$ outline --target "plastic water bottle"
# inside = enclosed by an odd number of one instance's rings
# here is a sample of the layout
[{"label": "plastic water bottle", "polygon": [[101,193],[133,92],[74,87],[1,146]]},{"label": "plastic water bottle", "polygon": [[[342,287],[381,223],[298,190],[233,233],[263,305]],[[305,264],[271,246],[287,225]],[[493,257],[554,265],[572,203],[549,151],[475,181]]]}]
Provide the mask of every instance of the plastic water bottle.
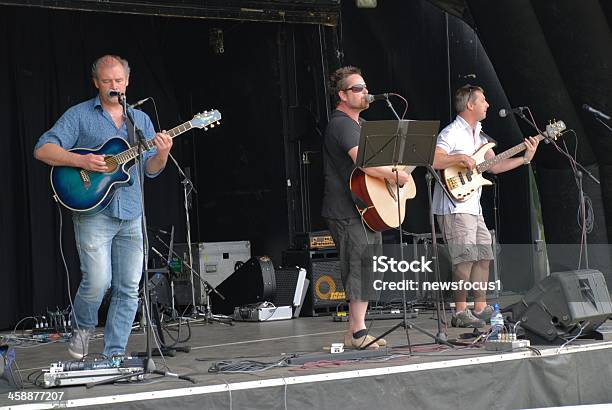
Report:
[{"label": "plastic water bottle", "polygon": [[491,326],[491,332],[488,340],[499,340],[504,327],[504,321],[503,316],[500,311],[498,303],[493,305],[494,310],[491,316],[490,322]]}]

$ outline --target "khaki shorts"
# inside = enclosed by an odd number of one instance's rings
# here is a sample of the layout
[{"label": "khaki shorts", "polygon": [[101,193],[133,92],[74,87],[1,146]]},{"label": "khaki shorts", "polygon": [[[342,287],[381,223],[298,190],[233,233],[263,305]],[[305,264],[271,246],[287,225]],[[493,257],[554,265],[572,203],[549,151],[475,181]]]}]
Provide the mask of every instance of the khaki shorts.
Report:
[{"label": "khaki shorts", "polygon": [[472,262],[482,260],[494,260],[491,244],[491,235],[484,221],[482,215],[474,215],[462,213],[457,214],[437,215],[437,220],[448,248],[453,266],[463,262]]}]

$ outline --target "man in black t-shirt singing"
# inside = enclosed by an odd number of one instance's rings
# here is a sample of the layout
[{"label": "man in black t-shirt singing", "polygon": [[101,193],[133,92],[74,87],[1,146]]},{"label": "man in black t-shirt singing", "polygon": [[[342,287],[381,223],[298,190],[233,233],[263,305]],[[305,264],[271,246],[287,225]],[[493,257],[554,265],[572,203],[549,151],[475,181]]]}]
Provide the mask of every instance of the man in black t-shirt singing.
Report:
[{"label": "man in black t-shirt singing", "polygon": [[[321,215],[325,218],[339,253],[342,279],[349,306],[349,326],[344,342],[347,347],[360,348],[375,339],[366,332],[365,317],[369,301],[375,293],[371,283],[364,279],[365,272],[362,273],[362,257],[370,245],[382,245],[381,233],[370,230],[362,221],[353,201],[349,185],[350,175],[355,168],[361,127],[359,113],[370,106],[366,98],[368,91],[360,69],[348,65],[337,70],[332,74],[330,87],[337,104],[325,132],[324,141],[324,166],[325,188]],[[390,167],[373,167],[362,170],[368,175],[395,181],[396,175]],[[410,181],[410,174],[400,170],[398,174],[400,186]],[[386,345],[385,339],[380,339],[369,347],[375,348]]]}]

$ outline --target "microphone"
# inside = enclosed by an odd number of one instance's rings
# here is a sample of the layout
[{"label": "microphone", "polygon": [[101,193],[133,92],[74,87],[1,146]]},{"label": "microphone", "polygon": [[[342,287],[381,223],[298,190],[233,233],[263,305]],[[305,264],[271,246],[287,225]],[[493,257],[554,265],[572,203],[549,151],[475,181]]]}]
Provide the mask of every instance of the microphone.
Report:
[{"label": "microphone", "polygon": [[499,113],[498,113],[500,117],[505,118],[510,113],[516,113],[514,114],[522,113],[523,110],[527,109],[527,107],[521,106],[519,106],[519,107],[507,109],[503,108],[499,110]]},{"label": "microphone", "polygon": [[587,104],[583,104],[582,108],[586,111],[594,115],[595,116],[608,121],[612,118],[610,116],[592,107]]},{"label": "microphone", "polygon": [[109,97],[113,97],[117,96],[119,97],[125,94],[117,90],[109,90],[107,94]]},{"label": "microphone", "polygon": [[368,94],[364,97],[368,103],[371,103],[375,101],[382,100],[386,100],[388,99],[390,94],[388,93],[384,93],[380,94],[376,94],[372,95],[373,94]]},{"label": "microphone", "polygon": [[149,97],[142,99],[133,104],[131,104],[130,103],[129,108],[135,108],[141,105],[150,99],[150,97]]}]

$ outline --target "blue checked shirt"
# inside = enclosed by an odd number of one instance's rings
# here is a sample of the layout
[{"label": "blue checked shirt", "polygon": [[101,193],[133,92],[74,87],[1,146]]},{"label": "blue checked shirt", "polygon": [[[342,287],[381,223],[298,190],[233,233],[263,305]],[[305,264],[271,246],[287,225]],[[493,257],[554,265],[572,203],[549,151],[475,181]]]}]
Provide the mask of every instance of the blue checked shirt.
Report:
[{"label": "blue checked shirt", "polygon": [[[74,148],[98,148],[110,138],[118,136],[128,141],[128,131],[126,122],[118,129],[109,114],[102,108],[99,97],[96,97],[69,108],[57,121],[52,128],[43,134],[35,146],[34,151],[47,143],[52,143],[58,145],[67,150]],[[101,213],[124,220],[133,220],[141,215],[140,193],[141,191],[137,176],[138,171],[136,166],[132,166],[130,172],[133,184],[115,189],[115,197]],[[154,127],[148,115],[141,111],[129,108],[137,127],[141,130],[147,139],[152,139],[155,135]],[[157,153],[155,148],[144,153],[143,158],[146,165],[146,160]],[[157,176],[158,174],[146,174],[151,178]]]}]

